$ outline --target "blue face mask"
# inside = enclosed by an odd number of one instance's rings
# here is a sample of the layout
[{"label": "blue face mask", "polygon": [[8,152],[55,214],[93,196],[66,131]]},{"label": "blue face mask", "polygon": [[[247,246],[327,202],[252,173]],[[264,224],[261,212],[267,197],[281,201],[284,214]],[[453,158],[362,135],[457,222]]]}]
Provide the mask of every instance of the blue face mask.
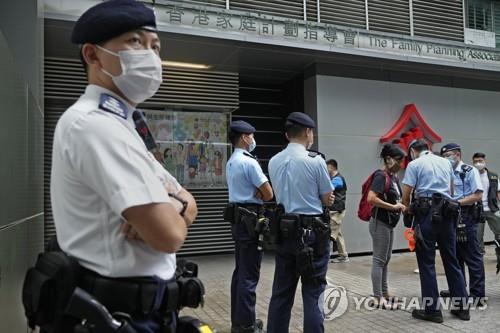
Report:
[{"label": "blue face mask", "polygon": [[255,139],[252,139],[252,142],[249,144],[248,151],[251,152],[256,148],[256,143]]}]

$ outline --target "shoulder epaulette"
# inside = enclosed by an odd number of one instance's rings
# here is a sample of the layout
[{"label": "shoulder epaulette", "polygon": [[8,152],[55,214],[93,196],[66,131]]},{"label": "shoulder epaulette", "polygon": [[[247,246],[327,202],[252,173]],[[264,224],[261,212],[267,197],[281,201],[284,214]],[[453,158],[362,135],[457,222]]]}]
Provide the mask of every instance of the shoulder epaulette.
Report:
[{"label": "shoulder epaulette", "polygon": [[244,153],[243,151],[243,155],[244,155],[253,159],[256,159],[257,160],[256,156],[253,155],[245,151]]},{"label": "shoulder epaulette", "polygon": [[462,171],[466,173],[472,171],[473,169],[474,168],[468,165],[464,164],[461,167]]},{"label": "shoulder epaulette", "polygon": [[104,111],[114,114],[121,117],[122,118],[127,119],[128,113],[129,112],[127,107],[124,102],[123,102],[116,98],[108,94],[102,93],[100,96],[99,108]]},{"label": "shoulder epaulette", "polygon": [[325,155],[322,153],[318,151],[311,150],[307,150],[308,152],[308,156],[314,158],[318,156],[318,155],[322,157],[324,159],[326,159]]}]

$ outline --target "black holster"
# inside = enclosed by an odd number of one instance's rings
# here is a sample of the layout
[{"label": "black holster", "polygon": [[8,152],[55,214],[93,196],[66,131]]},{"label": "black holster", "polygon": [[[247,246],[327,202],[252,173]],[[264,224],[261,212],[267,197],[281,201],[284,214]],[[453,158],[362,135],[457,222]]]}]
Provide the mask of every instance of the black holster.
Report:
[{"label": "black holster", "polygon": [[305,245],[298,253],[296,257],[296,264],[297,270],[296,274],[302,278],[303,280],[307,280],[312,279],[315,273],[314,264],[314,249],[307,245]]},{"label": "black holster", "polygon": [[252,238],[256,238],[257,237],[256,228],[257,224],[258,214],[254,212],[242,207],[238,207],[239,211],[239,215],[240,219],[239,223],[243,223],[245,226],[247,230],[248,235]]},{"label": "black holster", "polygon": [[485,218],[484,216],[484,212],[482,202],[478,202],[474,204],[472,208],[472,215],[475,222],[476,223],[484,223]]},{"label": "black holster", "polygon": [[432,196],[431,211],[431,219],[433,223],[437,224],[442,223],[443,217],[443,209],[445,201],[444,197],[442,195],[434,193]]},{"label": "black holster", "polygon": [[272,237],[273,237],[276,244],[281,244],[282,240],[280,233],[280,221],[282,216],[285,212],[284,207],[282,204],[278,204],[272,211],[270,218],[270,233]]},{"label": "black holster", "polygon": [[279,224],[279,238],[283,240],[293,239],[297,239],[297,234],[300,221],[300,215],[296,214],[283,214],[280,219]]},{"label": "black holster", "polygon": [[29,269],[26,275],[23,287],[22,296],[22,300],[29,326],[33,329],[35,325],[41,327],[43,331],[52,332],[63,332],[68,331],[74,327],[78,321],[76,318],[71,318],[65,315],[66,305],[77,285],[80,271],[80,267],[76,259],[68,256],[63,252],[44,252],[39,254],[35,266]]},{"label": "black holster", "polygon": [[233,203],[229,203],[224,209],[223,213],[223,217],[224,221],[234,224],[238,222],[239,220],[239,212],[237,204]]},{"label": "black holster", "polygon": [[446,200],[443,210],[444,215],[454,221],[454,222],[457,221],[460,211],[460,204],[455,200]]},{"label": "black holster", "polygon": [[423,218],[428,214],[431,207],[430,206],[429,200],[425,199],[416,199],[411,203],[410,208],[411,213],[418,219],[422,219]]},{"label": "black holster", "polygon": [[315,234],[316,238],[314,245],[314,256],[321,256],[325,255],[329,248],[329,243],[331,231],[329,223],[325,223],[322,218],[313,218],[313,223],[312,227]]}]

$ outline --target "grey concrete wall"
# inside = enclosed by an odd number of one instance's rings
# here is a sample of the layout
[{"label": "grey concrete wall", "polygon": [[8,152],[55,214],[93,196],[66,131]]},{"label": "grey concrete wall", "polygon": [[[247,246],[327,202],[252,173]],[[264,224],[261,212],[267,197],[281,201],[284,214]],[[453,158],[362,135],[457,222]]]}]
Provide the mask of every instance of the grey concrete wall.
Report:
[{"label": "grey concrete wall", "polygon": [[21,301],[21,290],[26,270],[34,263],[37,253],[43,250],[43,112],[40,103],[43,98],[41,87],[41,73],[42,63],[41,40],[37,37],[41,30],[41,21],[38,15],[38,2],[34,0],[24,1],[1,1],[0,6],[0,79],[0,150],[2,155],[0,165],[0,332],[27,332],[27,325]]},{"label": "grey concrete wall", "polygon": [[[500,145],[500,93],[474,90],[379,81],[336,77],[319,75],[314,78],[316,82],[318,133],[319,150],[329,158],[334,158],[338,161],[340,172],[346,177],[349,189],[347,198],[347,213],[342,230],[345,236],[348,250],[352,252],[371,251],[371,239],[368,232],[368,224],[356,218],[362,183],[371,172],[382,164],[378,157],[381,147],[379,140],[393,125],[401,114],[406,104],[415,103],[421,114],[435,131],[443,137],[443,142],[457,142],[463,146],[464,160],[469,162],[474,151],[485,151],[492,170],[500,171],[500,155],[498,154]],[[395,233],[395,248],[407,248],[407,243],[403,237],[402,222]],[[315,113],[310,109],[315,103],[306,103],[307,113]],[[494,239],[487,227],[486,240]]]},{"label": "grey concrete wall", "polygon": [[43,64],[43,1],[33,0],[14,1],[6,0],[0,1],[0,30],[9,45],[10,49],[16,60],[15,65],[22,78],[28,85],[39,104],[43,106],[43,82],[42,78]]}]

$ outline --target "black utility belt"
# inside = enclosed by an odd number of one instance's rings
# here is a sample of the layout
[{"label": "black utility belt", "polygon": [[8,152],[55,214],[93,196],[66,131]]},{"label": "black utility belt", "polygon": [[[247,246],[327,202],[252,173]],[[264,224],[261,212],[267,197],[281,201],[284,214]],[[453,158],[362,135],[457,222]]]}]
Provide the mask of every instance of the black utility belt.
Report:
[{"label": "black utility belt", "polygon": [[[102,276],[90,270],[84,269],[80,282],[80,287],[90,293],[108,309],[110,313],[120,312],[132,315],[137,314],[141,314],[146,315],[155,310],[161,313],[167,313],[177,311],[184,307],[190,307],[195,308],[202,304],[205,291],[203,284],[197,277],[191,276],[182,276],[166,281],[160,281],[151,277],[110,278]],[[158,297],[162,297],[158,305]]]},{"label": "black utility belt", "polygon": [[462,220],[464,220],[464,217],[469,217],[472,221],[473,224],[480,223],[484,222],[484,212],[483,208],[482,203],[476,203],[474,204],[469,206],[465,206],[461,207],[461,210]]},{"label": "black utility belt", "polygon": [[330,226],[324,219],[323,215],[312,215],[290,214],[283,214],[280,218],[279,223],[279,227],[281,239],[290,239],[300,237],[302,237],[304,232],[308,230],[318,232],[316,233],[322,234],[330,231]]},{"label": "black utility belt", "polygon": [[441,223],[444,217],[453,219],[458,217],[460,211],[460,207],[459,203],[455,200],[450,199],[440,194],[433,194],[432,197],[417,198],[417,199],[413,201],[410,207],[411,213],[416,217],[420,219],[425,217],[430,211],[432,222],[437,223]]},{"label": "black utility belt", "polygon": [[231,223],[232,225],[239,224],[246,228],[249,237],[256,240],[261,236],[265,234],[269,234],[269,219],[265,218],[263,206],[258,204],[251,204],[229,203],[224,210],[224,220]]},{"label": "black utility belt", "polygon": [[[131,315],[138,314],[146,315],[150,313],[154,310],[159,293],[161,293],[159,282],[151,278],[110,278],[102,276],[89,270],[86,270],[81,278],[80,287],[88,292],[92,295],[108,309],[110,313],[119,312],[126,313]],[[174,278],[173,280],[166,283],[166,287],[158,310],[164,312],[172,312],[178,309],[180,289]]]},{"label": "black utility belt", "polygon": [[256,221],[258,217],[262,212],[264,206],[257,204],[249,204],[229,203],[225,208],[223,214],[224,221],[228,222],[232,224],[240,223],[245,218],[254,218]]}]

